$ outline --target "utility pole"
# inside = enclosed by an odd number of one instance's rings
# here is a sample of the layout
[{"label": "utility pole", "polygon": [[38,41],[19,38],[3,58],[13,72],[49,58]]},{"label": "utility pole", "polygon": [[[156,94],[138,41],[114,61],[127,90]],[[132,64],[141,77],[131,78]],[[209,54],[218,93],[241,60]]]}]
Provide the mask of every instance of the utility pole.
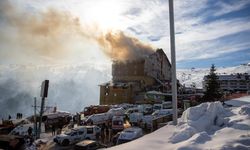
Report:
[{"label": "utility pole", "polygon": [[41,130],[41,126],[43,113],[44,111],[45,97],[49,96],[48,95],[49,80],[44,80],[42,83],[40,96],[42,97],[41,106],[39,121],[38,134],[38,136],[36,137],[40,138]]},{"label": "utility pole", "polygon": [[35,137],[36,140],[37,136],[37,126],[36,113],[36,106],[37,108],[36,103],[36,97],[34,97],[34,125]]},{"label": "utility pole", "polygon": [[171,53],[171,62],[172,66],[171,67],[171,71],[172,77],[171,75],[172,81],[172,96],[173,114],[173,124],[176,125],[177,125],[177,119],[178,115],[177,108],[177,87],[176,70],[176,64],[175,47],[175,37],[174,20],[174,13],[173,0],[169,0],[169,11],[170,29],[170,35]]}]

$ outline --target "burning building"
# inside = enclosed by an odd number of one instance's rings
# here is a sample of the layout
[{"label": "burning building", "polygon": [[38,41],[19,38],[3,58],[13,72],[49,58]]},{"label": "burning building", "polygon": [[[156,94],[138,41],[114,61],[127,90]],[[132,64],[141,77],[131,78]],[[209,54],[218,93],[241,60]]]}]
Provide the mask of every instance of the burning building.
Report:
[{"label": "burning building", "polygon": [[165,92],[170,89],[169,85],[171,78],[171,65],[166,55],[162,49],[157,49],[155,52],[146,56],[138,58],[137,60],[117,61],[113,61],[112,68],[112,81],[105,83],[100,85],[100,104],[110,104],[131,103],[137,103],[144,100],[144,93],[151,90],[163,91]]}]

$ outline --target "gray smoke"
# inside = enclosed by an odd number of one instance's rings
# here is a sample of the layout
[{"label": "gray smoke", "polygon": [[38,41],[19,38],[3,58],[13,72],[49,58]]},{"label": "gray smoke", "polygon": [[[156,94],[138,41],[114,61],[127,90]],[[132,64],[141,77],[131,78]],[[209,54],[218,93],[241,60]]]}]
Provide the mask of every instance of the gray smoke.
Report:
[{"label": "gray smoke", "polygon": [[73,113],[81,111],[85,106],[99,103],[99,87],[98,85],[109,80],[110,80],[110,69],[106,66],[102,66],[102,69],[97,69],[94,65],[88,64],[83,65],[57,67],[49,66],[38,67],[32,66],[33,67],[25,66],[17,66],[13,69],[10,67],[1,67],[0,80],[0,117],[5,118],[9,115],[15,116],[15,114],[19,112],[24,114],[26,116],[30,115],[34,112],[32,106],[34,97],[37,97],[37,102],[39,106],[41,102],[39,96],[41,83],[44,79],[50,80],[49,91],[49,95],[46,101],[46,106],[57,106],[59,110],[69,111]]}]

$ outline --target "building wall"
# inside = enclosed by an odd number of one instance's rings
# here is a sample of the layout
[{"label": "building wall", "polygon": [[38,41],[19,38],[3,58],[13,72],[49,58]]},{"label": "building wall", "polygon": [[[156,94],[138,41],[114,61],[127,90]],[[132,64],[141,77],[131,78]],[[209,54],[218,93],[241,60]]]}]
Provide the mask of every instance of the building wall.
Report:
[{"label": "building wall", "polygon": [[131,103],[133,103],[132,99],[133,99],[134,94],[133,90],[133,86],[132,85],[125,88],[123,87],[117,87],[110,85],[101,85],[100,88],[100,103],[101,105],[106,104],[110,105],[111,104]]},{"label": "building wall", "polygon": [[142,76],[146,75],[144,73],[144,64],[145,60],[138,60],[136,61],[119,62],[113,62],[112,67],[112,72],[113,80],[116,80],[118,76],[119,77],[134,76]]},{"label": "building wall", "polygon": [[[165,83],[166,80],[171,81],[171,72],[170,70],[171,66],[167,57],[162,49],[158,49],[156,52],[142,59],[131,61],[123,62],[119,62],[115,61],[112,65],[112,84],[100,85],[100,104],[109,104],[130,103],[134,103],[136,97],[140,92],[144,92],[147,89],[151,89],[148,87],[152,87],[156,85],[160,82]],[[124,87],[113,85],[120,83],[129,84],[129,88],[122,88]]]},{"label": "building wall", "polygon": [[171,65],[166,55],[162,49],[156,49],[158,50],[154,53],[142,59],[134,61],[120,62],[113,62],[112,67],[112,71],[113,81],[119,81],[128,79],[128,77],[135,77],[141,80],[137,77],[143,76],[152,77],[150,78],[158,79],[162,81],[169,80],[171,80]]},{"label": "building wall", "polygon": [[[237,74],[233,75],[221,75],[217,76],[219,77],[220,88],[224,91],[249,91],[250,89],[250,75],[244,74]],[[203,87],[205,91],[205,86],[207,82],[207,78],[205,77],[204,76]]]},{"label": "building wall", "polygon": [[166,55],[162,49],[158,49],[158,50],[147,58],[145,60],[145,70],[144,68],[145,75],[150,76],[154,78],[156,78],[162,81],[167,80],[171,80],[171,65]]}]

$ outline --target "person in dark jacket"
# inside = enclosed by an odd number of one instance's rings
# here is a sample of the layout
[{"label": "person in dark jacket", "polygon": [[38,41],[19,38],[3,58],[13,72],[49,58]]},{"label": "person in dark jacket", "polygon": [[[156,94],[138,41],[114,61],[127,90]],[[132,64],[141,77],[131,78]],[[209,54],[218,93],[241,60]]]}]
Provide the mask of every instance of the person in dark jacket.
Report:
[{"label": "person in dark jacket", "polygon": [[28,135],[31,136],[32,135],[32,131],[33,131],[32,127],[29,127],[28,130]]}]

